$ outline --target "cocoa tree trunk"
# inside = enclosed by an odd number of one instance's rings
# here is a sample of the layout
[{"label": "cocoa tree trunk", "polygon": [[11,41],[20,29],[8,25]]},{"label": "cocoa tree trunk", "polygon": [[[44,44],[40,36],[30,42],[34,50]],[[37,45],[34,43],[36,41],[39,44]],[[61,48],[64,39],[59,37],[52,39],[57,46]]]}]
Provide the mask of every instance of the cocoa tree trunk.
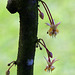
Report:
[{"label": "cocoa tree trunk", "polygon": [[19,41],[18,55],[17,58],[17,75],[33,75],[33,66],[34,62],[35,50],[35,46],[37,38],[37,34],[38,22],[38,9],[37,8],[38,4],[38,0],[8,0],[7,8],[9,12],[13,14],[17,12],[19,13],[20,21],[20,26]]}]

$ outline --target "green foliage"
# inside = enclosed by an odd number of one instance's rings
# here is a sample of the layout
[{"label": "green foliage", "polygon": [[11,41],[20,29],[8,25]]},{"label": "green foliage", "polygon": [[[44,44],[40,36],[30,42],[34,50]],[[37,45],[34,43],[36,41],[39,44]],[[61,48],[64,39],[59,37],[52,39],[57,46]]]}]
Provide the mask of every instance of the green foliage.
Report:
[{"label": "green foliage", "polygon": [[[59,1],[55,0],[47,0],[46,2],[50,9],[52,14],[53,18],[55,18],[55,21],[56,23],[60,21],[62,23],[58,26],[59,32],[59,34],[55,37],[57,38],[53,38],[46,34],[49,28],[49,27],[44,24],[48,22],[49,22],[48,17],[46,17],[47,16],[44,10],[41,5],[40,7],[45,14],[45,17],[43,21],[39,18],[38,36],[39,37],[43,38],[45,41],[48,48],[49,49],[53,52],[54,56],[54,57],[58,57],[56,58],[60,60],[58,62],[54,64],[56,68],[55,69],[51,74],[52,75],[74,75],[75,73],[75,57],[74,59],[75,55],[75,25],[75,0],[57,0]],[[10,14],[6,9],[6,3],[7,1],[5,0],[1,0],[0,3],[0,74],[3,75],[4,75],[7,69],[8,69],[7,64],[14,60],[16,60],[17,56],[18,47],[19,33],[19,17],[18,13],[17,13],[13,15]],[[38,49],[36,49],[35,63],[34,66],[34,75],[50,75],[50,73],[44,71],[45,67],[46,63],[47,64],[43,56],[44,55],[46,56],[45,50],[44,50],[41,52],[38,47]],[[11,70],[11,75],[16,75],[16,68],[14,65],[13,68]]]}]

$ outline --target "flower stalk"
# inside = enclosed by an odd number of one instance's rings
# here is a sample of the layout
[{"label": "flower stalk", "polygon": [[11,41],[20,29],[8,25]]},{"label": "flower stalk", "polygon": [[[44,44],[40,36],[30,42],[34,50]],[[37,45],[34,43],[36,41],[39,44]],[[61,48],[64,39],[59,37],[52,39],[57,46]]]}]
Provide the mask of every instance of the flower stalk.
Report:
[{"label": "flower stalk", "polygon": [[[38,39],[38,42],[37,42],[39,46],[39,43],[45,48],[48,55],[48,57],[54,58],[53,57],[52,51],[51,53],[46,46],[46,45],[43,39],[39,38],[41,39]],[[42,41],[42,42],[41,43],[41,41]]]},{"label": "flower stalk", "polygon": [[49,9],[47,5],[44,1],[41,1],[42,4],[48,16],[49,20],[51,24],[54,24],[54,22],[51,14]]},{"label": "flower stalk", "polygon": [[7,65],[10,66],[6,72],[6,75],[10,75],[10,70],[15,64],[16,66],[16,61],[13,61]]},{"label": "flower stalk", "polygon": [[41,0],[41,2],[48,16],[50,23],[51,24],[47,23],[44,23],[49,26],[50,26],[50,28],[47,33],[51,36],[55,36],[54,37],[58,34],[56,33],[59,33],[59,30],[57,28],[60,23],[60,22],[56,24],[55,23],[50,11],[47,5],[44,1]]},{"label": "flower stalk", "polygon": [[41,10],[38,8],[40,18],[43,19],[44,19],[44,15],[42,11],[41,13]]}]

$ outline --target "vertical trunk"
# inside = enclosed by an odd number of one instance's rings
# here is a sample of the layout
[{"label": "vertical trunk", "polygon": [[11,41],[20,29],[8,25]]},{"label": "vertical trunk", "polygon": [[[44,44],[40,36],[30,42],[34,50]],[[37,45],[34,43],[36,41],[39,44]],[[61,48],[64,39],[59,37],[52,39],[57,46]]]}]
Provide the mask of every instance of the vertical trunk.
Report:
[{"label": "vertical trunk", "polygon": [[35,46],[37,38],[37,34],[38,22],[38,12],[37,8],[38,0],[8,0],[7,9],[12,13],[18,12],[20,17],[20,28],[19,43],[18,53],[17,62],[17,75],[33,75],[33,66],[34,62],[35,50]]},{"label": "vertical trunk", "polygon": [[37,39],[37,5],[36,0],[32,1],[34,0],[29,0],[29,1],[25,3],[25,1],[22,3],[24,3],[28,6],[26,6],[19,12],[20,16],[20,30],[19,45],[18,56],[17,63],[18,61],[17,70],[17,75],[33,75],[33,66],[35,51],[35,42]]}]

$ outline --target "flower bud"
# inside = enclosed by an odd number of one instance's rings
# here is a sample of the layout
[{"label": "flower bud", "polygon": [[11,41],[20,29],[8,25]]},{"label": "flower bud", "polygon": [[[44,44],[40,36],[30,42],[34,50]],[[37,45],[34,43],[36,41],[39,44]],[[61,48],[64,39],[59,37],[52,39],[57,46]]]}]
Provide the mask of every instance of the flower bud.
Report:
[{"label": "flower bud", "polygon": [[10,63],[7,65],[10,66]]},{"label": "flower bud", "polygon": [[49,57],[53,58],[53,56],[52,52],[51,52],[47,49],[46,49],[48,56]]},{"label": "flower bud", "polygon": [[53,58],[53,56],[52,52],[49,52],[48,55],[49,57]]},{"label": "flower bud", "polygon": [[36,45],[36,48],[38,48],[38,45]]},{"label": "flower bud", "polygon": [[10,71],[8,69],[6,72],[6,75],[10,75]]},{"label": "flower bud", "polygon": [[39,15],[41,19],[44,19],[44,15],[41,11]]},{"label": "flower bud", "polygon": [[41,46],[40,49],[41,50],[42,50]]}]

